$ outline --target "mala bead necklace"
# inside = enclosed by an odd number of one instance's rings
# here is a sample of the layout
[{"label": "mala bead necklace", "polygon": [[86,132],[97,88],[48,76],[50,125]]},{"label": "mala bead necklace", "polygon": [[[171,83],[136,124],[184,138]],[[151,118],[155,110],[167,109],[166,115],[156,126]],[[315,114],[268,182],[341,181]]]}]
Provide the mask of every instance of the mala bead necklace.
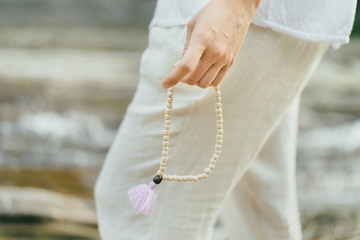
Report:
[{"label": "mala bead necklace", "polygon": [[216,138],[215,153],[213,154],[209,164],[204,170],[204,172],[196,175],[173,175],[165,174],[166,166],[168,159],[169,142],[171,121],[172,107],[174,87],[168,88],[167,95],[167,100],[165,116],[165,122],[163,140],[162,158],[159,169],[153,179],[153,181],[148,184],[142,184],[129,188],[128,193],[131,205],[141,213],[150,216],[154,212],[156,200],[156,193],[155,188],[156,184],[160,184],[163,180],[184,182],[189,181],[195,181],[206,179],[213,170],[221,152],[223,132],[223,122],[220,87],[215,85],[214,88],[216,101],[215,105],[217,118],[217,133]]}]

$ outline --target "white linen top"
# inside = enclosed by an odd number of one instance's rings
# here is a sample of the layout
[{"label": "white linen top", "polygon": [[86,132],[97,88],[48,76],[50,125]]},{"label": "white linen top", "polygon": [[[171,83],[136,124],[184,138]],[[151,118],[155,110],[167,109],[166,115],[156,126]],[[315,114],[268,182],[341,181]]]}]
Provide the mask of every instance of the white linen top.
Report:
[{"label": "white linen top", "polygon": [[[262,0],[254,18],[252,23],[263,27],[268,27],[278,32],[302,39],[319,42],[330,42],[334,49],[338,49],[342,44],[346,44],[350,41],[349,37],[353,26],[356,8],[356,0]],[[154,14],[148,27],[156,26],[172,26],[186,24],[211,0],[157,0],[157,2]]]}]

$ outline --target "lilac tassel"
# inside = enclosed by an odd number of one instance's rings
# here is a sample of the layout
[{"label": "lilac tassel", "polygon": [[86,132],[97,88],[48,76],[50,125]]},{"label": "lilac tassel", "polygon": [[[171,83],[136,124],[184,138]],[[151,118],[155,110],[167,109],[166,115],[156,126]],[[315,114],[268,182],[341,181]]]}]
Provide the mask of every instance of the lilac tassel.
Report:
[{"label": "lilac tassel", "polygon": [[136,208],[139,212],[149,216],[154,212],[156,200],[156,193],[155,189],[156,183],[153,181],[148,184],[140,184],[140,185],[129,188],[128,194],[130,201],[134,208]]}]

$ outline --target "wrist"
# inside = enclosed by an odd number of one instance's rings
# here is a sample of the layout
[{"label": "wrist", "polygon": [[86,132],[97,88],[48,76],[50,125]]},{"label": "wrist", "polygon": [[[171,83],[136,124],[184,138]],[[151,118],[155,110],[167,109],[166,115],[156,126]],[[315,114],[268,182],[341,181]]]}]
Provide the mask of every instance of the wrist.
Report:
[{"label": "wrist", "polygon": [[252,21],[252,20],[255,16],[256,12],[260,5],[261,1],[262,0],[220,0],[228,3],[230,8],[243,16],[244,16],[244,13],[248,19]]}]

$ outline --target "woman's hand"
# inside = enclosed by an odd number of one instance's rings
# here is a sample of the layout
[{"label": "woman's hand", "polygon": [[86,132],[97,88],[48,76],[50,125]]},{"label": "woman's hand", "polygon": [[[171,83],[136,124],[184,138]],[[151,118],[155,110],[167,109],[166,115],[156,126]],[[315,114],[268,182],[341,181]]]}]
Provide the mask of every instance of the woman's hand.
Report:
[{"label": "woman's hand", "polygon": [[252,20],[261,0],[211,0],[195,15],[187,25],[187,33],[185,46],[181,57],[172,70],[162,83],[162,87],[166,89],[173,86],[181,81],[190,85],[196,85],[202,88],[206,88],[210,86],[218,86],[234,62],[242,45]]}]

